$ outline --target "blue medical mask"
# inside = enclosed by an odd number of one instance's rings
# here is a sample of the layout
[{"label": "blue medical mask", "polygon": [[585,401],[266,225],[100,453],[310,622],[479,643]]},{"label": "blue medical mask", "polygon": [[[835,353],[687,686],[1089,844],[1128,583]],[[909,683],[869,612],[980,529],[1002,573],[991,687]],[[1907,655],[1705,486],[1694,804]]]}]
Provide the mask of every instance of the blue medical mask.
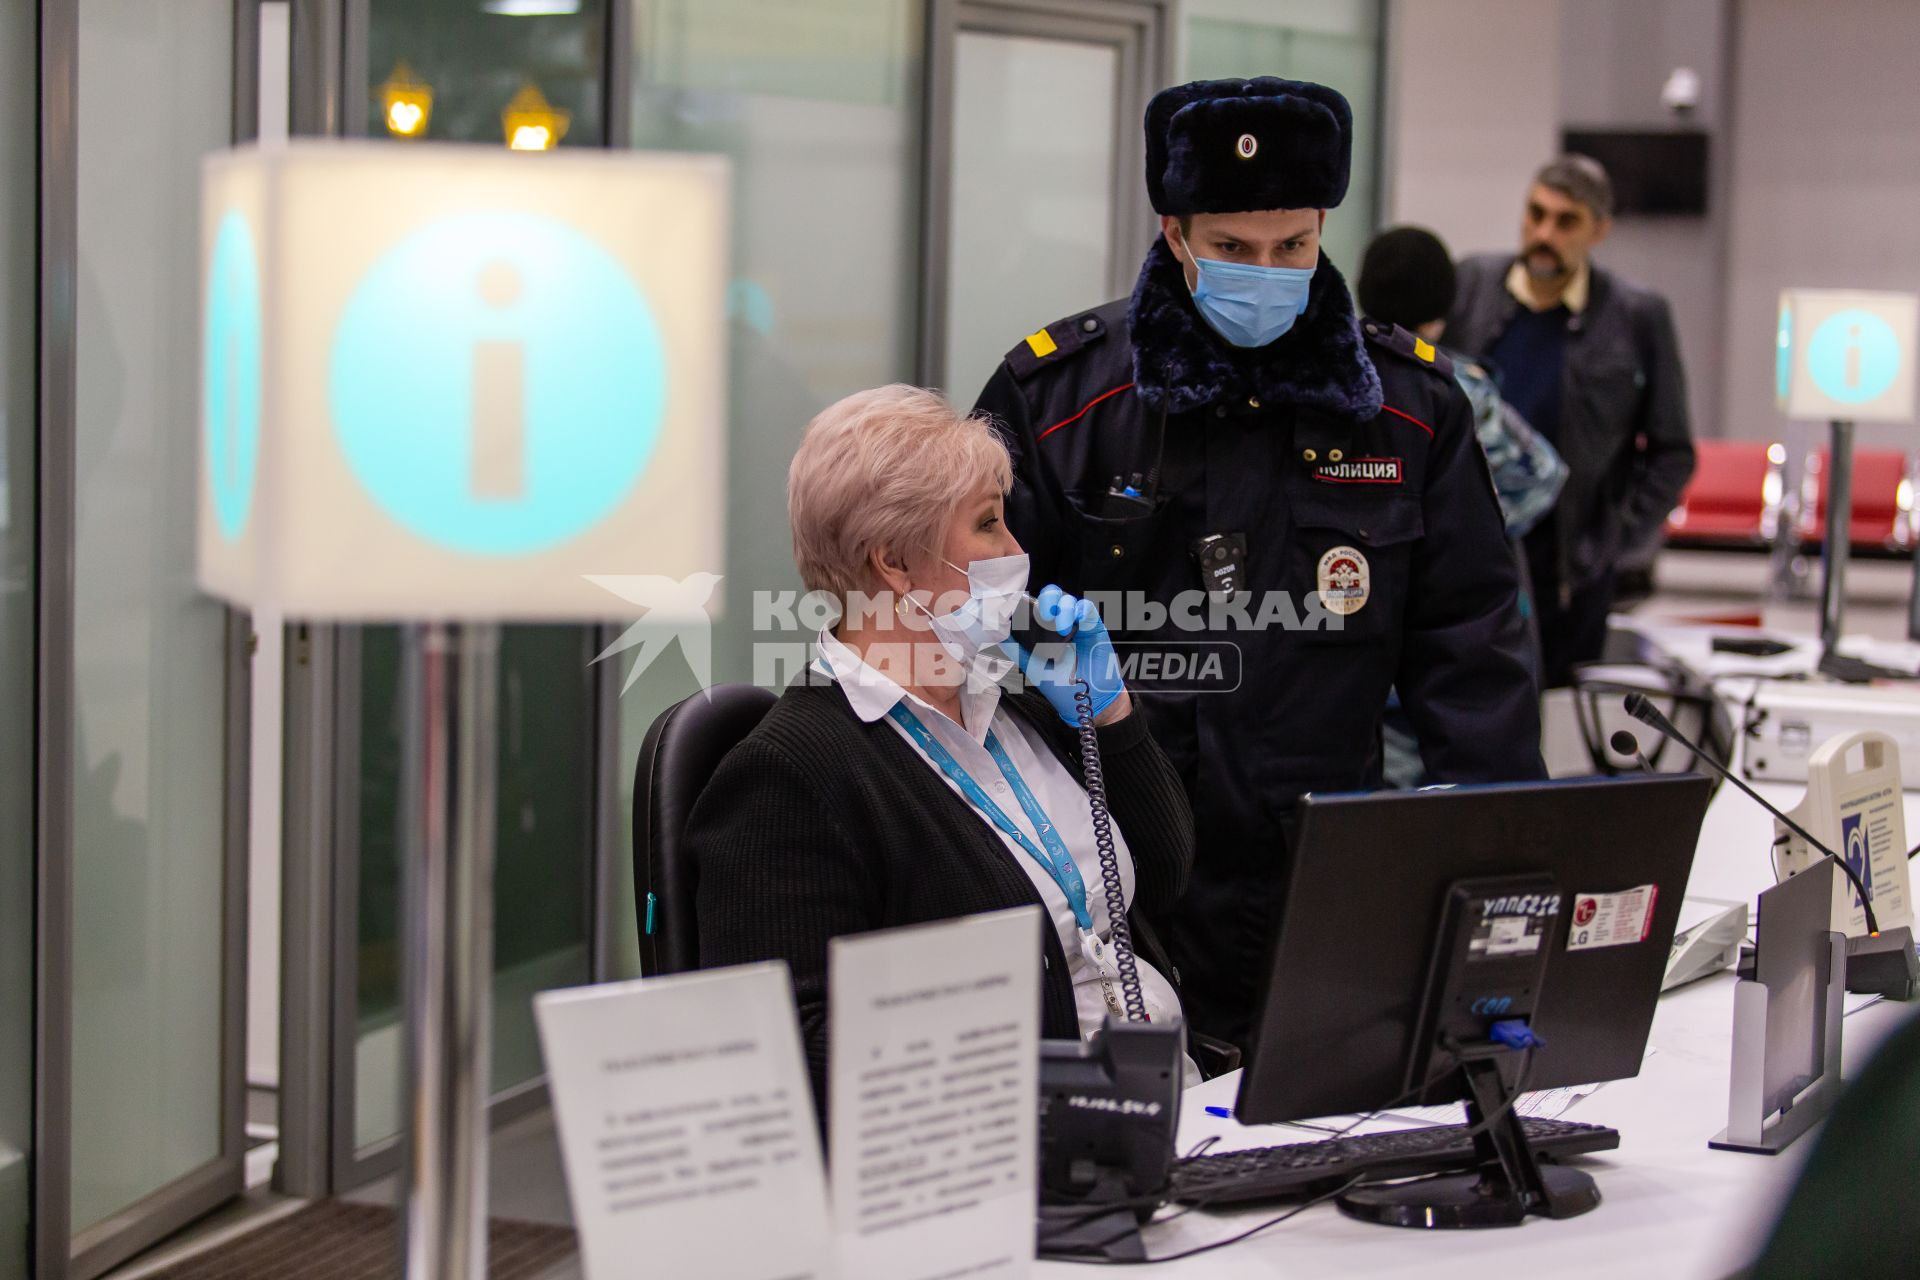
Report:
[{"label": "blue medical mask", "polygon": [[1308,305],[1313,268],[1267,267],[1194,257],[1198,278],[1191,291],[1196,307],[1216,332],[1236,347],[1253,348],[1267,345],[1287,333]]}]

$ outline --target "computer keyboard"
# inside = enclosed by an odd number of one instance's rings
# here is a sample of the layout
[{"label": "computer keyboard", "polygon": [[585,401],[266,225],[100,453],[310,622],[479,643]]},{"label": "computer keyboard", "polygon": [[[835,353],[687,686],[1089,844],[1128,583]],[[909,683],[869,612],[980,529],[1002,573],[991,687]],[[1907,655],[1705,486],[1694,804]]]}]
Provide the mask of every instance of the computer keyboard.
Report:
[{"label": "computer keyboard", "polygon": [[[1184,1202],[1203,1202],[1209,1205],[1304,1196],[1331,1189],[1362,1174],[1383,1179],[1435,1171],[1436,1167],[1469,1166],[1476,1161],[1475,1151],[1465,1125],[1444,1125],[1241,1150],[1183,1160],[1174,1165],[1172,1199]],[[1618,1131],[1602,1126],[1539,1118],[1522,1118],[1522,1128],[1536,1155],[1569,1156],[1614,1149],[1620,1144]]]}]

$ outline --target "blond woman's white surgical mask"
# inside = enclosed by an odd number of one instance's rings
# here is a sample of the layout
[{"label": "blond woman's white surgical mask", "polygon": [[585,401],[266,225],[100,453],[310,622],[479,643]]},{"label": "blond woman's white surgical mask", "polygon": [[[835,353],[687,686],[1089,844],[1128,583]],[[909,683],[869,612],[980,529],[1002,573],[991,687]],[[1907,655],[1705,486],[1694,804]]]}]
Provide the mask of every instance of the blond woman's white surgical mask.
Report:
[{"label": "blond woman's white surgical mask", "polygon": [[[1028,555],[1022,554],[971,561],[965,572],[969,583],[969,598],[955,608],[936,615],[924,605],[918,606],[928,614],[932,630],[946,652],[957,662],[970,665],[985,651],[996,648],[1010,638],[1014,614],[1024,594],[1030,571]],[[949,567],[959,571],[959,566],[943,560]]]}]

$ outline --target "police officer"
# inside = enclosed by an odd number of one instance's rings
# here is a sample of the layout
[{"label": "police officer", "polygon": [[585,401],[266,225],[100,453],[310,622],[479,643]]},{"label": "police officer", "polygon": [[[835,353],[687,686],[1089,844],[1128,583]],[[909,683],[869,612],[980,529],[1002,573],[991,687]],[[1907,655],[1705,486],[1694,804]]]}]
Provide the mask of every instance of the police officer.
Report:
[{"label": "police officer", "polygon": [[[1318,249],[1326,212],[1348,188],[1352,118],[1345,98],[1323,85],[1266,78],[1192,83],[1160,92],[1146,111],[1147,185],[1163,233],[1149,251],[1133,295],[1047,325],[1011,349],[978,401],[1001,425],[1017,470],[1006,519],[1031,556],[1034,578],[1084,592],[1126,593],[1109,618],[1118,640],[1189,657],[1237,644],[1238,662],[1159,692],[1129,676],[1156,736],[1181,772],[1194,808],[1198,853],[1191,888],[1174,921],[1174,954],[1190,1019],[1199,1030],[1243,1044],[1265,982],[1264,961],[1285,874],[1286,825],[1299,794],[1378,785],[1382,711],[1396,686],[1435,782],[1541,778],[1537,694],[1526,669],[1514,564],[1466,401],[1436,349],[1397,327],[1360,321],[1342,277]],[[1365,946],[1367,884],[1418,849],[1353,849],[1355,946]]]}]

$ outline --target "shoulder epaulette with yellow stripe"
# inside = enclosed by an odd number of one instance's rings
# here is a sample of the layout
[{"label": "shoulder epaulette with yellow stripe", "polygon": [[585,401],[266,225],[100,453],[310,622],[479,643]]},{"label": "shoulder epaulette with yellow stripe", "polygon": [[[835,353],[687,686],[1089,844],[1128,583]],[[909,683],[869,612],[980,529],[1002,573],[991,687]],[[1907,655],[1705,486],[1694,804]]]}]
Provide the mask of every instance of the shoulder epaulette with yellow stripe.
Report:
[{"label": "shoulder epaulette with yellow stripe", "polygon": [[1017,378],[1025,378],[1042,368],[1063,363],[1106,336],[1106,325],[1096,313],[1088,312],[1060,320],[1025,337],[1005,354],[1005,361]]},{"label": "shoulder epaulette with yellow stripe", "polygon": [[1434,345],[1402,327],[1371,320],[1362,321],[1362,329],[1368,341],[1376,347],[1385,348],[1429,369],[1445,379],[1452,380],[1454,368],[1448,356]]}]

